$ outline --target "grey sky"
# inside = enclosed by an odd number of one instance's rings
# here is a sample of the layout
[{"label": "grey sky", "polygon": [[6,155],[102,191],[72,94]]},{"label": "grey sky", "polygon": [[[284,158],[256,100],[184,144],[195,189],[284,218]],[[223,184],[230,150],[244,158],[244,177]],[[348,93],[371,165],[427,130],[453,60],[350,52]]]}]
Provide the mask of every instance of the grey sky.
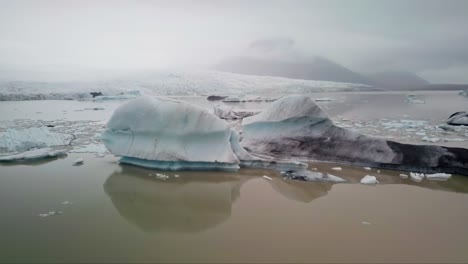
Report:
[{"label": "grey sky", "polygon": [[227,56],[239,54],[254,40],[273,37],[286,37],[294,39],[296,48],[305,54],[325,56],[356,71],[412,71],[432,82],[459,83],[468,83],[468,1],[292,1],[39,1],[12,1],[0,1],[0,72],[8,73],[11,69],[27,72],[55,72],[59,75],[65,72],[90,72],[98,70],[126,71],[159,69],[176,67],[199,68],[208,67]]}]

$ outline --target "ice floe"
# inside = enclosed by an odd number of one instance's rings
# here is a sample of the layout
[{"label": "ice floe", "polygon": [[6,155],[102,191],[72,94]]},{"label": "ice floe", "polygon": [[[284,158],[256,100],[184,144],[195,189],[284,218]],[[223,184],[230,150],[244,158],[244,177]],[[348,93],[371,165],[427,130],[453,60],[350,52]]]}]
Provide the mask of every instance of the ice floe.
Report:
[{"label": "ice floe", "polygon": [[376,177],[371,175],[367,175],[363,177],[360,181],[361,184],[376,184],[380,182],[376,179]]},{"label": "ice floe", "polygon": [[73,135],[52,132],[46,127],[34,127],[32,128],[16,130],[18,129],[7,129],[5,133],[0,137],[0,149],[5,149],[10,152],[21,152],[33,149],[58,146],[62,146],[69,145],[73,138]]},{"label": "ice floe", "polygon": [[226,105],[220,104],[214,106],[214,114],[220,118],[225,119],[240,119],[257,114],[261,111],[257,110],[241,109],[235,109]]},{"label": "ice floe", "polygon": [[411,180],[415,181],[416,182],[421,182],[424,178],[425,177],[424,173],[422,173],[410,172],[410,176]]},{"label": "ice floe", "polygon": [[20,153],[16,154],[12,154],[8,155],[0,156],[0,161],[17,161],[32,160],[49,158],[62,156],[66,155],[66,150],[54,150],[50,148],[42,148],[38,149],[34,149]]},{"label": "ice floe", "polygon": [[346,180],[337,176],[327,173],[323,173],[314,171],[304,170],[301,170],[297,171],[282,171],[281,173],[284,178],[288,179],[306,181],[328,182],[332,182],[339,183],[346,182]]},{"label": "ice floe", "polygon": [[78,158],[73,161],[73,165],[82,165],[84,163],[84,159],[82,158]]},{"label": "ice floe", "polygon": [[451,174],[443,173],[436,173],[432,174],[425,174],[426,179],[431,180],[440,180],[444,181],[449,179],[452,175]]}]

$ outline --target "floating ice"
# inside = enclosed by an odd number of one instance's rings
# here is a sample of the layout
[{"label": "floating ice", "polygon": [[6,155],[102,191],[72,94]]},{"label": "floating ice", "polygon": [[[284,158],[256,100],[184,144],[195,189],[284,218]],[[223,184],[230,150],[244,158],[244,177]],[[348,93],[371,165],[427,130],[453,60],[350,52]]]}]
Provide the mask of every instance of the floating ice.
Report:
[{"label": "floating ice", "polygon": [[298,171],[282,171],[281,174],[282,174],[284,178],[288,179],[297,180],[308,181],[329,182],[334,182],[338,183],[345,182],[347,181],[337,176],[331,174],[318,172],[314,172],[307,170],[300,170]]},{"label": "floating ice", "polygon": [[90,153],[105,154],[107,151],[106,147],[104,145],[100,144],[89,144],[87,145],[83,145],[74,147],[70,152],[73,153]]},{"label": "floating ice", "polygon": [[219,104],[214,106],[214,114],[220,118],[225,119],[241,119],[245,117],[251,116],[259,113],[261,111],[255,110],[249,110],[233,109],[233,108],[226,105],[223,105]]},{"label": "floating ice", "polygon": [[369,171],[372,169],[369,167],[363,167],[364,170]]},{"label": "floating ice", "polygon": [[102,137],[103,142],[110,152],[118,156],[122,156],[120,162],[158,169],[167,170],[237,170],[239,166],[261,168],[296,168],[307,167],[306,164],[261,159],[250,154],[240,146],[238,136],[225,121],[218,118],[204,109],[179,101],[155,98],[140,98],[135,100],[128,102],[117,108],[108,123]]},{"label": "floating ice", "polygon": [[425,177],[424,173],[422,173],[410,172],[410,176],[411,180],[415,181],[416,182],[421,182],[424,178]]},{"label": "floating ice", "polygon": [[272,178],[268,176],[265,175],[263,176],[262,177],[268,180],[272,181]]},{"label": "floating ice", "polygon": [[71,135],[51,132],[47,127],[35,127],[31,128],[19,130],[13,129],[8,129],[0,138],[0,149],[4,148],[5,149],[11,152],[20,152],[27,151],[33,149],[43,148],[48,147],[69,145],[74,136]]},{"label": "floating ice", "polygon": [[443,180],[441,181],[447,180],[452,176],[451,174],[441,173],[435,173],[433,174],[427,174],[425,175],[426,179],[431,180]]},{"label": "floating ice", "polygon": [[406,174],[399,174],[400,178],[405,179],[407,179],[409,176]]},{"label": "floating ice", "polygon": [[84,159],[82,158],[78,158],[73,161],[73,165],[80,165],[84,163]]},{"label": "floating ice", "polygon": [[416,95],[415,95],[409,94],[411,95],[407,95],[405,101],[409,104],[425,104],[425,100],[419,99],[417,99]]},{"label": "floating ice", "polygon": [[375,184],[379,183],[375,176],[367,175],[361,179],[360,182],[362,184]]},{"label": "floating ice", "polygon": [[239,160],[232,150],[230,144],[231,130],[227,123],[213,115],[206,110],[183,102],[166,99],[142,97],[126,103],[116,109],[108,124],[102,136],[103,142],[110,152],[123,157],[120,162],[167,170],[190,169],[216,169],[235,170],[239,168]]},{"label": "floating ice", "polygon": [[[243,138],[241,143],[252,155],[284,158],[293,157],[306,160],[327,161],[338,163],[354,164],[361,166],[383,167],[391,169],[414,168],[415,171],[430,168],[442,171],[447,170],[467,171],[468,167],[465,161],[468,157],[468,150],[464,149],[426,145],[417,145],[405,144],[380,138],[367,136],[351,130],[336,126],[318,106],[309,97],[300,95],[291,95],[277,100],[260,113],[242,120],[243,130]],[[396,122],[381,122],[385,128],[420,128],[429,129],[426,121],[418,120],[407,120],[403,119]]]},{"label": "floating ice", "polygon": [[423,137],[422,140],[428,142],[435,143],[441,140],[439,139],[441,138],[433,137],[434,138],[427,137]]},{"label": "floating ice", "polygon": [[314,100],[317,102],[327,102],[332,101],[335,99],[327,97],[322,97],[324,98],[315,98]]},{"label": "floating ice", "polygon": [[468,113],[463,111],[461,112],[457,112],[451,115],[447,121],[445,122],[450,125],[454,125],[458,126],[463,125],[468,126]]},{"label": "floating ice", "polygon": [[42,148],[40,149],[35,149],[24,152],[17,154],[10,155],[0,156],[0,162],[3,161],[17,161],[28,160],[41,159],[55,157],[67,155],[65,150],[54,150],[50,148]]},{"label": "floating ice", "polygon": [[226,98],[221,101],[230,103],[237,102],[235,103],[240,102],[241,102],[241,99],[238,97],[232,96],[230,96]]},{"label": "floating ice", "polygon": [[342,171],[342,168],[340,167],[334,167],[330,169],[337,171]]}]

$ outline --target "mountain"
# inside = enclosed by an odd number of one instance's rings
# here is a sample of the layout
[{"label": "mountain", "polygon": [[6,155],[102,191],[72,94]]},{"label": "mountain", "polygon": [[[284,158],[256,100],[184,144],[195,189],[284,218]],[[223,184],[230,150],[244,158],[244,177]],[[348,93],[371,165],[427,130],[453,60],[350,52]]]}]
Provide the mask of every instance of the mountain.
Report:
[{"label": "mountain", "polygon": [[413,89],[419,87],[429,86],[430,84],[428,81],[420,77],[415,74],[408,72],[380,72],[376,73],[372,73],[365,75],[374,82],[376,86],[381,87],[387,90],[400,90]]},{"label": "mountain", "polygon": [[215,70],[249,75],[270,76],[284,77],[293,79],[316,80],[341,82],[358,83],[372,85],[373,83],[370,79],[352,71],[341,65],[322,57],[315,57],[300,61],[290,61],[274,59],[267,59],[243,56],[239,56],[226,59],[214,67]]},{"label": "mountain", "polygon": [[326,58],[317,56],[313,57],[305,55],[295,48],[293,40],[286,38],[278,38],[274,39],[268,39],[253,41],[242,54],[224,59],[214,67],[215,70],[249,75],[270,76],[284,77],[288,78],[297,79],[327,81],[357,83],[373,85],[373,81],[368,78]]}]

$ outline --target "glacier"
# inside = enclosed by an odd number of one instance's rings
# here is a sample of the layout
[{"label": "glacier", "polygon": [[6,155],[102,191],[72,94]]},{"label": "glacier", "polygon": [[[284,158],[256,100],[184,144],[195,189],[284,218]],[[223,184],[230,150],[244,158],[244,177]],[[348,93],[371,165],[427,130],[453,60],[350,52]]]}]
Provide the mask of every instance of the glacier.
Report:
[{"label": "glacier", "polygon": [[292,158],[308,160],[333,162],[363,166],[409,171],[458,173],[468,175],[468,149],[426,145],[417,145],[405,144],[374,137],[364,135],[357,132],[336,126],[322,109],[320,109],[310,97],[301,95],[290,95],[274,102],[259,114],[243,119],[242,123],[243,135],[242,146],[255,156],[277,158]]},{"label": "glacier", "polygon": [[189,95],[193,96],[197,95],[220,94],[232,95],[261,94],[298,93],[374,90],[374,88],[363,84],[292,79],[266,76],[253,76],[215,71],[180,71],[166,70],[145,74],[134,75],[119,79],[96,82],[58,82],[54,83],[38,82],[0,81],[0,101],[41,100],[97,100],[132,99],[141,95],[158,96]]}]

